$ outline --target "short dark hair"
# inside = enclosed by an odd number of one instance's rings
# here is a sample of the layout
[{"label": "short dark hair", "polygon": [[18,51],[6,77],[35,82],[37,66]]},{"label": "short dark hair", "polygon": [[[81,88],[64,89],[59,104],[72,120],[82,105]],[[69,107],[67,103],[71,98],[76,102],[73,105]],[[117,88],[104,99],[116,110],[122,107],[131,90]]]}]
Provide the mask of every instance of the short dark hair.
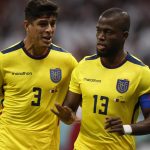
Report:
[{"label": "short dark hair", "polygon": [[33,21],[40,17],[44,15],[48,15],[49,16],[53,15],[57,17],[58,13],[58,4],[57,6],[56,1],[52,0],[29,0],[27,3],[26,7],[25,8],[25,19],[32,22]]},{"label": "short dark hair", "polygon": [[118,24],[119,22],[121,26],[120,26],[123,31],[129,31],[130,25],[130,17],[128,13],[122,9],[120,8],[111,8],[107,10],[102,13],[101,16],[104,17],[108,18],[111,17],[119,17],[122,19],[118,20]]}]

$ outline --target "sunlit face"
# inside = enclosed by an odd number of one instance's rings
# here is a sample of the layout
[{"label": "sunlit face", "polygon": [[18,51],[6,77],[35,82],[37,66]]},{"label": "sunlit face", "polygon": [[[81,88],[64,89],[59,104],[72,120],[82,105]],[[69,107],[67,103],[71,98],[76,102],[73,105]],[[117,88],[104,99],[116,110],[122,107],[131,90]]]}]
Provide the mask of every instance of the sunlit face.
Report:
[{"label": "sunlit face", "polygon": [[27,36],[30,40],[32,45],[36,45],[36,47],[49,47],[52,42],[52,38],[53,38],[56,27],[56,17],[54,16],[43,16],[35,20],[31,23],[30,23],[27,21],[25,21],[25,26],[27,34]]},{"label": "sunlit face", "polygon": [[116,18],[110,18],[100,17],[97,24],[96,28],[97,30],[96,35],[97,39],[97,43],[96,48],[97,46],[97,52],[100,57],[109,57],[114,55],[123,48],[123,45],[125,40],[124,33],[120,28],[119,24],[117,24],[117,22]]}]

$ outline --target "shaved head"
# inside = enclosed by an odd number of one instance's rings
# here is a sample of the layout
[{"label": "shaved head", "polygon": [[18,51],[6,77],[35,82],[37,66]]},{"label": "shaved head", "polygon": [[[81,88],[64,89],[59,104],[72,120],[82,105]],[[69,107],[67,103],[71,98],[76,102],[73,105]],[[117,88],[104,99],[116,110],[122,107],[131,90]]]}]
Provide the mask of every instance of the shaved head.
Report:
[{"label": "shaved head", "polygon": [[101,14],[99,18],[96,26],[97,32],[96,36],[97,38],[97,54],[101,57],[114,57],[118,55],[123,54],[123,49],[125,41],[127,38],[129,34],[130,22],[130,18],[127,12],[119,8],[112,8],[105,11]]},{"label": "shaved head", "polygon": [[103,17],[104,18],[111,18],[116,20],[116,21],[115,23],[119,25],[120,29],[123,31],[129,31],[130,25],[130,18],[129,14],[125,11],[119,8],[111,8],[105,11],[100,15],[99,19]]}]

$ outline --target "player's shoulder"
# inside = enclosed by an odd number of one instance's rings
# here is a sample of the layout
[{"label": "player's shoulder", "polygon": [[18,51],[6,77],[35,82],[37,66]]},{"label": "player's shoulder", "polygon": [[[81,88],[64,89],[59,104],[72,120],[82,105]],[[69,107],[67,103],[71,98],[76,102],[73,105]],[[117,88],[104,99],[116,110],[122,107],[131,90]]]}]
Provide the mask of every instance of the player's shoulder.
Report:
[{"label": "player's shoulder", "polygon": [[7,48],[0,51],[2,55],[3,54],[9,54],[13,52],[18,50],[23,47],[23,41],[16,43],[13,45]]},{"label": "player's shoulder", "polygon": [[139,70],[141,72],[150,74],[150,70],[148,66],[141,60],[135,56],[131,54],[128,54],[127,57],[127,61],[131,63],[132,65],[131,66],[133,70],[138,71]]},{"label": "player's shoulder", "polygon": [[53,43],[52,42],[50,49],[54,51],[66,53],[70,53],[69,52],[65,50],[65,49],[60,46],[56,45]]},{"label": "player's shoulder", "polygon": [[[50,47],[50,51],[51,50],[55,53],[56,52],[57,53],[57,57],[61,56],[59,57],[64,58],[65,58],[67,62],[68,60],[69,62],[69,60],[77,62],[77,61],[73,55],[69,52],[60,46],[56,45],[53,43],[52,43]],[[59,55],[58,56],[58,54],[59,54]]]},{"label": "player's shoulder", "polygon": [[143,60],[141,60],[135,56],[129,53],[128,53],[126,58],[127,60],[128,61],[136,66],[146,67],[146,65],[141,61]]},{"label": "player's shoulder", "polygon": [[64,61],[64,64],[65,62],[68,66],[72,66],[73,64],[73,67],[77,66],[78,63],[75,57],[69,52],[63,48],[59,46],[54,44],[53,42],[50,47],[50,51],[51,49],[52,51],[55,56],[55,58],[56,56],[58,60],[59,59],[63,61]]},{"label": "player's shoulder", "polygon": [[91,66],[92,68],[94,64],[95,66],[95,61],[91,61],[94,60],[96,60],[98,58],[96,54],[92,54],[94,55],[90,55],[86,56],[82,59],[81,59],[76,67],[76,70],[82,70],[82,71],[90,68]]},{"label": "player's shoulder", "polygon": [[98,59],[98,58],[97,54],[92,54],[94,55],[89,55],[84,57],[79,63],[79,65],[80,65],[92,62],[92,60],[94,60]]},{"label": "player's shoulder", "polygon": [[86,61],[95,60],[99,57],[98,56],[97,54],[92,54],[94,55],[85,56],[84,59]]}]

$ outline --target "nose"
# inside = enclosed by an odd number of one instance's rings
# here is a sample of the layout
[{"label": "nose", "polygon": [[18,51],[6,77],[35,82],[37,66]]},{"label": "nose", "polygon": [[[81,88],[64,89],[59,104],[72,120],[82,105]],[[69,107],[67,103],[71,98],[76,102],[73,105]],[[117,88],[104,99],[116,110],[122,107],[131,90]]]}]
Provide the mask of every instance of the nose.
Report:
[{"label": "nose", "polygon": [[48,32],[52,32],[53,30],[52,26],[50,25],[52,24],[48,24],[46,28],[47,33]]},{"label": "nose", "polygon": [[103,31],[102,31],[98,33],[97,34],[97,38],[100,40],[105,40],[105,35]]}]

